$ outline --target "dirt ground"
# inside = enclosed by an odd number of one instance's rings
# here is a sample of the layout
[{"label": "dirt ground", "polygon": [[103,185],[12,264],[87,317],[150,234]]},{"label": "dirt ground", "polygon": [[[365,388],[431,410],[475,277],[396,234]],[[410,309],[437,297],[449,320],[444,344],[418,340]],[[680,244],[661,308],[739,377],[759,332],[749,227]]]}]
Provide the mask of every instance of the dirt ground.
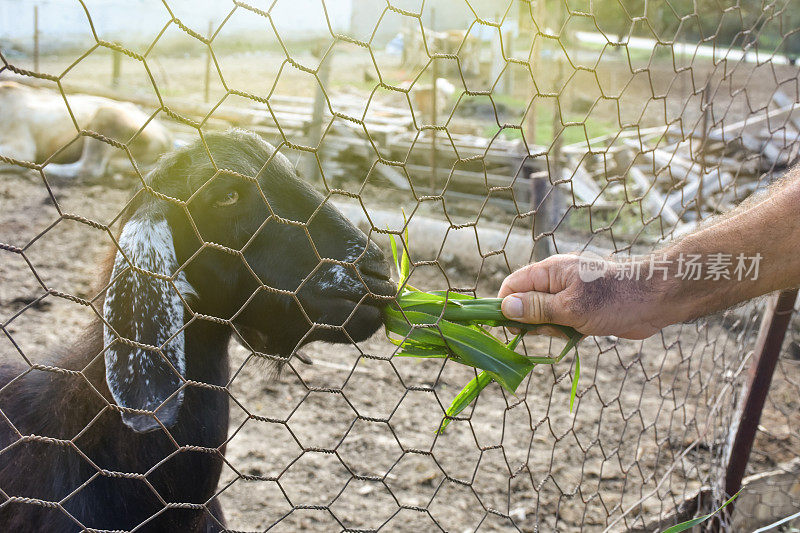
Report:
[{"label": "dirt ground", "polygon": [[[719,479],[725,443],[758,328],[758,302],[719,317],[671,327],[643,342],[591,337],[580,344],[581,372],[574,415],[568,411],[574,361],[572,355],[553,367],[537,367],[514,398],[493,384],[441,437],[435,434],[445,408],[474,373],[454,363],[393,357],[394,348],[380,333],[357,346],[314,344],[302,350],[315,364],[291,363],[280,373],[232,343],[231,424],[226,466],[219,489],[230,529],[240,531],[335,531],[339,530],[424,531],[621,531],[656,522],[697,490]],[[26,248],[25,257],[0,249],[0,357],[37,359],[79,336],[94,312],[46,290],[91,299],[98,265],[112,245],[106,234],[65,214],[111,224],[129,197],[129,187],[81,184],[53,184],[56,207],[39,176],[0,173],[0,243]],[[612,63],[598,65],[599,79],[608,94],[619,95],[620,109],[596,107],[600,123],[650,125],[674,121],[681,116],[690,129],[698,116],[700,94],[693,85],[707,75],[699,65],[678,75],[668,61],[632,75],[630,67],[648,67],[646,58],[631,66],[612,57]],[[750,473],[767,469],[796,456],[800,431],[800,361],[787,352],[781,360],[750,465]],[[313,97],[317,86],[313,76],[289,65],[283,51],[256,53],[248,51],[218,55],[210,86],[211,103],[225,93],[218,71],[231,88],[260,95],[270,92]],[[148,57],[150,73],[138,62],[123,56],[120,85],[131,94],[152,90],[151,74],[167,106],[171,97],[202,101],[206,49],[174,28],[187,41],[185,54],[155,47]],[[740,81],[761,77],[778,80],[740,93],[733,82],[713,100],[730,121],[764,105],[782,80],[796,77],[796,69],[769,64],[741,68]],[[333,87],[367,99],[376,82],[366,80],[373,61],[364,49],[342,44],[333,56]],[[478,257],[474,264],[442,265],[453,285],[476,288],[479,296],[494,295],[504,273],[480,271]],[[110,85],[111,53],[100,48],[67,73],[64,81]],[[582,77],[578,72],[564,94],[564,102],[598,99],[599,88]],[[415,284],[426,289],[444,289],[436,267],[425,267],[416,272]],[[529,354],[558,354],[562,343],[534,337],[523,346]],[[75,57],[44,57],[41,71],[58,75],[65,70]],[[418,72],[397,68],[395,59],[383,72],[390,84],[413,78]],[[305,49],[289,50],[295,60],[313,69],[318,61]],[[510,100],[526,102],[529,94],[522,83]],[[584,120],[578,109],[568,120]],[[489,89],[476,81],[469,90]],[[378,54],[379,69],[388,59]],[[577,63],[592,64],[588,55]]]},{"label": "dirt ground", "polygon": [[[718,319],[672,327],[644,342],[590,337],[579,346],[582,369],[574,415],[569,413],[568,400],[573,362],[571,356],[555,367],[539,366],[514,398],[493,384],[441,437],[435,434],[444,409],[473,374],[469,369],[450,362],[392,357],[394,347],[379,334],[357,346],[314,344],[302,350],[315,364],[291,363],[279,374],[237,345],[233,345],[232,420],[220,495],[232,530],[325,531],[345,529],[399,531],[578,531],[622,530],[653,521],[719,474],[719,460],[742,373],[742,358],[752,347],[757,325],[752,304],[736,312],[741,322],[726,330]],[[92,311],[52,294],[41,299],[46,289],[90,298],[97,265],[111,244],[105,233],[58,214],[41,180],[33,173],[24,176],[5,174],[0,181],[0,242],[26,248],[25,256],[0,251],[0,320],[6,333],[0,337],[1,357],[21,357],[16,347],[33,362],[78,336],[91,318]],[[110,224],[128,198],[129,190],[98,185],[62,184],[52,188],[62,212]],[[774,394],[764,423],[776,433],[798,427],[788,413],[797,413],[796,387],[781,385],[781,395]],[[792,456],[791,436],[763,434],[751,469],[756,470]],[[560,342],[535,337],[524,344],[529,353],[559,353]],[[477,278],[478,295],[492,295],[500,281],[497,274]],[[453,278],[470,285],[476,278],[475,265],[460,265]],[[425,288],[439,288],[437,278],[421,272],[416,283]],[[798,370],[798,362],[786,356],[781,368]]]}]

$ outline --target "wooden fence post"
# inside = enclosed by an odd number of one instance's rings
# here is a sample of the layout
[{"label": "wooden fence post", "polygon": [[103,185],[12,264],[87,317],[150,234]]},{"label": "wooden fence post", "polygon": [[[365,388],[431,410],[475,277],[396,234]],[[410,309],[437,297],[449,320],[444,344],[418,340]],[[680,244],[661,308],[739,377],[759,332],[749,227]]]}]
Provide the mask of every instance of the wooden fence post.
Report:
[{"label": "wooden fence post", "polygon": [[[212,58],[210,44],[209,44],[206,51],[205,73],[204,82],[204,101],[209,103],[210,93],[211,66]],[[213,21],[209,19],[208,26],[208,31],[207,36],[210,40],[213,35]]]},{"label": "wooden fence post", "polygon": [[[438,64],[437,59],[433,58],[431,60],[432,73],[431,100],[431,123],[434,128],[431,131],[431,144],[430,165],[431,169],[430,176],[430,193],[435,195],[438,169],[437,137],[437,130],[435,129],[437,123],[438,117],[437,101],[438,97],[437,85],[438,79]],[[435,33],[435,8],[431,8],[431,30]]]},{"label": "wooden fence post", "polygon": [[38,9],[38,5],[34,5],[34,20],[33,43],[33,69],[35,72],[39,72],[39,24]]},{"label": "wooden fence post", "polygon": [[114,89],[118,88],[120,84],[121,68],[121,63],[122,53],[115,49],[112,49],[112,66],[111,85]]},{"label": "wooden fence post", "polygon": [[[313,148],[317,147],[321,141],[322,135],[324,115],[327,104],[326,93],[324,88],[328,83],[330,78],[331,66],[334,55],[334,50],[330,50],[326,56],[324,46],[320,45],[321,47],[313,54],[322,61],[317,73],[319,84],[316,89],[312,112],[311,122],[309,127],[307,145]],[[319,152],[313,152],[308,155],[307,160],[310,167],[308,172],[313,182],[317,182],[322,180],[322,175],[320,165],[317,160],[319,156]]]}]

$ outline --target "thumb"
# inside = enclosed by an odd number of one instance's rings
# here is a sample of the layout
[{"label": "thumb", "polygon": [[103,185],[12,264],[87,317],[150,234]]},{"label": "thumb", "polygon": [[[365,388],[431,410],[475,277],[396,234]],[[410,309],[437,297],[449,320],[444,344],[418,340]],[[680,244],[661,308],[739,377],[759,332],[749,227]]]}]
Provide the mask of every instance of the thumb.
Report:
[{"label": "thumb", "polygon": [[556,323],[568,325],[564,320],[565,317],[559,311],[560,306],[555,305],[556,296],[549,293],[531,291],[523,293],[514,293],[505,297],[502,302],[501,309],[506,318],[529,324],[550,323]]}]

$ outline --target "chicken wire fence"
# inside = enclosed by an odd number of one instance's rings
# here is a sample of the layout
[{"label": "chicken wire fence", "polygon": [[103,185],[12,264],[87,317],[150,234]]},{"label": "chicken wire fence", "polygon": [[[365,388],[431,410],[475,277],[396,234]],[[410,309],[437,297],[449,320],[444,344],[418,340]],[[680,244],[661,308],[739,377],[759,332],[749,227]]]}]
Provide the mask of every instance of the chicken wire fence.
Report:
[{"label": "chicken wire fence", "polygon": [[[36,29],[34,54],[12,40],[0,41],[1,75],[61,93],[68,114],[73,93],[91,93],[133,101],[185,143],[232,125],[257,132],[293,161],[338,208],[386,249],[386,235],[395,234],[411,252],[413,285],[492,297],[505,275],[518,266],[559,252],[590,251],[622,257],[648,252],[732,207],[784,174],[798,156],[800,89],[794,59],[800,51],[800,17],[794,2],[608,1],[265,2],[232,1],[204,27],[202,5],[171,1],[146,5],[80,1],[77,5],[89,44],[58,45],[54,36]],[[276,357],[232,345],[229,438],[210,453],[226,454],[217,494],[231,530],[548,531],[655,531],[709,511],[725,500],[726,470],[764,307],[759,300],[722,314],[670,327],[643,342],[596,336],[579,344],[582,367],[574,413],[568,412],[573,360],[535,369],[514,397],[493,384],[439,436],[436,432],[445,409],[474,372],[450,361],[401,358],[381,334],[359,344],[303,346],[274,376],[257,363]],[[124,157],[99,180],[69,182],[48,177],[49,154],[29,162],[0,153],[0,161],[29,173],[3,175],[1,215],[3,355],[24,361],[29,371],[58,372],[45,364],[47,351],[99,313],[103,293],[89,288],[95,260],[112,242],[131,184],[146,184],[145,173],[127,148],[148,125],[119,140],[75,121],[72,139],[109,143]],[[780,356],[746,472],[752,481],[722,525],[739,531],[780,518],[796,508],[800,342],[793,327]],[[0,489],[5,505],[53,505],[66,514],[73,492],[52,504]],[[558,354],[562,341],[532,336],[520,348],[530,355]],[[149,29],[126,35],[108,21],[135,24]],[[36,17],[64,8],[59,2],[41,2]],[[295,29],[296,20],[318,20],[318,28]],[[59,443],[79,451],[79,437]],[[234,329],[230,316],[212,317]]]}]

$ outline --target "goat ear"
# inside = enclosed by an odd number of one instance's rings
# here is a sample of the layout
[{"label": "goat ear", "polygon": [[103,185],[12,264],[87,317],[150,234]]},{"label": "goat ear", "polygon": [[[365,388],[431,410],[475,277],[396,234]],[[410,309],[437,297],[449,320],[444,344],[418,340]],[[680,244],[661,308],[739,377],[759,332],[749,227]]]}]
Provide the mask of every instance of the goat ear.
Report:
[{"label": "goat ear", "polygon": [[[111,284],[107,291],[103,309],[106,322],[104,328],[106,381],[115,402],[120,406],[140,410],[154,411],[159,420],[167,427],[176,423],[183,396],[181,386],[185,372],[184,337],[184,307],[177,289],[189,293],[191,289],[182,271],[173,283],[168,280],[177,267],[172,231],[167,221],[161,215],[137,213],[125,225],[122,231],[111,277]],[[123,422],[136,432],[147,432],[161,427],[152,415],[122,412]]]}]

